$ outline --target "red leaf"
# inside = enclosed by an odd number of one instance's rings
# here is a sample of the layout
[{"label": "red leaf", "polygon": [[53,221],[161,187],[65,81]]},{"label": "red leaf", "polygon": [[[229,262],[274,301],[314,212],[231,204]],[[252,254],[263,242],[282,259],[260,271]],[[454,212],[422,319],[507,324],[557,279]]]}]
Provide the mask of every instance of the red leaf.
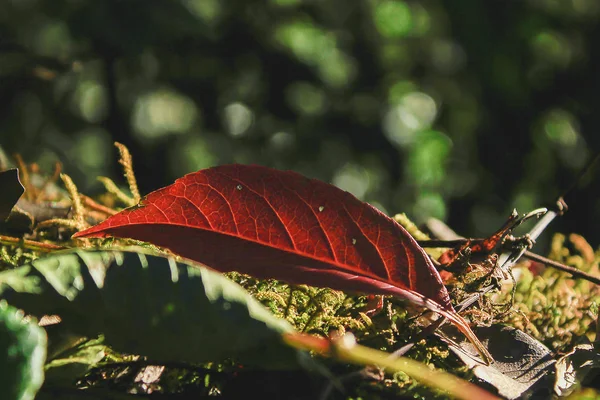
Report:
[{"label": "red leaf", "polygon": [[136,206],[122,211],[96,226],[78,233],[73,237],[101,237],[112,236],[137,239],[167,248],[184,257],[200,262],[221,272],[236,271],[262,278],[273,278],[292,283],[326,287],[339,290],[396,295],[437,312],[448,318],[480,348],[479,342],[469,328],[467,322],[453,310],[448,293],[430,259],[404,228],[372,206],[333,186],[289,171],[280,171],[260,166],[226,165],[199,171],[178,179],[174,184],[151,193]]}]

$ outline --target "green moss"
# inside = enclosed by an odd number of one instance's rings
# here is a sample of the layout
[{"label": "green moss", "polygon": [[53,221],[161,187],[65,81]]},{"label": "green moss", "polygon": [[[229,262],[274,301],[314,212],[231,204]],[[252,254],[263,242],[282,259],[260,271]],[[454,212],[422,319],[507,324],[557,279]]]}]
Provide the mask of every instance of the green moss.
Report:
[{"label": "green moss", "polygon": [[[361,344],[390,353],[415,340],[425,325],[427,314],[420,316],[421,310],[407,302],[393,297],[384,297],[382,309],[374,313],[368,296],[347,294],[326,288],[318,288],[301,285],[291,286],[275,280],[261,280],[238,273],[228,273],[230,278],[241,285],[277,316],[288,320],[298,331],[325,337],[351,332]],[[597,317],[600,294],[599,287],[583,280],[574,280],[567,274],[548,268],[540,269],[528,262],[522,262],[514,268],[515,289],[509,282],[483,298],[478,306],[463,313],[472,320],[487,323],[505,323],[528,332],[557,352],[566,350],[580,337],[595,338],[594,321]],[[199,395],[213,395],[226,392],[245,369],[234,361],[200,365],[166,365],[159,378],[154,383],[142,385],[135,379],[141,368],[148,365],[144,359],[134,355],[123,355],[109,351],[104,360],[77,383],[78,388],[104,388],[123,393],[148,393],[152,391],[166,393],[193,393]],[[420,384],[403,373],[383,374],[373,368],[369,375],[378,378],[349,380],[345,386],[347,398],[366,398],[373,399],[403,396],[417,399],[445,398],[445,395]],[[472,373],[451,353],[443,342],[434,336],[417,342],[406,355],[428,365],[433,369],[442,369],[468,380],[473,378]],[[557,234],[554,238],[550,258],[597,275],[600,252],[593,253],[583,238],[573,237],[569,242],[564,235]],[[447,282],[453,301],[458,302],[480,287],[498,281],[493,275],[494,267],[489,259],[475,265],[466,260],[464,269]],[[71,242],[68,228],[58,223],[52,229],[35,230],[26,237],[31,240],[51,240],[53,244],[65,246],[77,245],[110,247],[136,244],[159,252],[163,251],[150,244],[112,238],[93,242]],[[0,245],[0,270],[15,267],[39,257],[41,253],[22,245]],[[319,359],[320,363],[334,371],[336,377],[342,378],[361,369],[329,359]],[[427,238],[403,214],[397,218],[417,239]],[[52,190],[48,195],[55,204],[69,202],[68,192]],[[108,192],[97,200],[107,208],[118,202],[116,194]],[[93,223],[97,215],[86,208],[85,220]],[[431,249],[430,254],[440,255],[443,249]],[[262,379],[270,373],[256,371]],[[37,198],[45,200],[43,190]],[[39,189],[52,187],[42,184]]]},{"label": "green moss", "polygon": [[[592,341],[595,337],[595,321],[598,315],[592,311],[600,299],[600,287],[585,280],[573,280],[570,274],[550,268],[543,268],[537,275],[527,269],[533,264],[522,263],[514,270],[518,278],[514,301],[514,310],[501,317],[501,322],[507,323],[531,334],[555,351],[566,351],[579,337],[586,336]],[[597,277],[599,273],[598,267],[599,253],[585,259],[582,253],[573,247],[573,243],[566,240],[565,236],[561,234],[556,234],[553,239],[550,255],[551,259],[576,267]]]}]

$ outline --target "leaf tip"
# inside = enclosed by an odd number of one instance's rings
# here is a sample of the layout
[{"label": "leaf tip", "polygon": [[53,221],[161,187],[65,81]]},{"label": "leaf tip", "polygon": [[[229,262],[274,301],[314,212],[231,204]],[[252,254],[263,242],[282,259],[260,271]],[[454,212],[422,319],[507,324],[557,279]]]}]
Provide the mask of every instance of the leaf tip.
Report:
[{"label": "leaf tip", "polygon": [[77,238],[101,238],[109,236],[104,232],[104,230],[100,223],[99,225],[94,226],[75,233],[70,237],[74,239]]}]

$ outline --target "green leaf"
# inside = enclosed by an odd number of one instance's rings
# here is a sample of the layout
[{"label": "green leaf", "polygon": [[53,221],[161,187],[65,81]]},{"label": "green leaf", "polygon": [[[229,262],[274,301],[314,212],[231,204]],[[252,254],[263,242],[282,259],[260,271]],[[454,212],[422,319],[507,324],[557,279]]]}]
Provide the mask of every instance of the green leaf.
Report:
[{"label": "green leaf", "polygon": [[36,293],[41,292],[40,285],[40,281],[38,277],[30,275],[29,274],[31,268],[23,267],[16,269],[10,269],[0,272],[0,294],[3,287],[11,288],[18,292]]},{"label": "green leaf", "polygon": [[101,361],[105,357],[107,348],[101,337],[96,339],[88,340],[83,339],[77,344],[64,351],[47,363],[45,367],[46,375],[45,388],[51,386],[66,386],[74,384],[77,378],[82,376]]},{"label": "green leaf", "polygon": [[3,300],[0,304],[0,351],[2,355],[0,359],[0,391],[2,399],[11,400],[32,400],[44,381],[44,373],[43,368],[46,356],[46,333],[33,321],[28,321],[23,318],[23,312],[8,305]]},{"label": "green leaf", "polygon": [[200,266],[178,263],[172,258],[161,257],[136,249],[137,252],[121,251],[93,251],[71,250],[57,253],[19,268],[12,274],[20,274],[31,283],[34,277],[40,278],[38,285],[34,288],[0,278],[3,285],[1,295],[11,303],[35,315],[56,314],[60,316],[65,327],[80,335],[94,337],[101,333],[105,334],[105,343],[122,352],[144,355],[156,360],[197,362],[216,361],[231,357],[242,363],[274,368],[298,366],[297,352],[283,344],[280,334],[294,330],[289,323],[274,316],[240,286],[219,273]]}]

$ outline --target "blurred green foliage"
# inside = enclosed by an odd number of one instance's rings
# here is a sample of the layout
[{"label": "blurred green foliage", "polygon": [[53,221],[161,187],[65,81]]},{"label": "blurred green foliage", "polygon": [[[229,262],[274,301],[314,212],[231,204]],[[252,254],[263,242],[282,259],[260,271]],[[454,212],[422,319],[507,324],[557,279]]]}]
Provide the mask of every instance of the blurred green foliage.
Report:
[{"label": "blurred green foliage", "polygon": [[[117,174],[116,154],[111,144],[115,139],[130,147],[143,193],[166,185],[185,173],[223,163],[255,163],[293,170],[336,184],[389,213],[405,212],[418,223],[431,216],[444,219],[462,234],[483,235],[496,230],[514,207],[523,212],[553,200],[600,147],[598,101],[600,70],[600,3],[596,0],[455,1],[451,0],[404,1],[400,0],[73,0],[57,3],[50,0],[5,0],[0,7],[0,129],[2,148],[48,167],[59,159],[83,191],[100,190],[95,176]],[[563,220],[562,230],[584,233],[595,244],[600,236],[587,221],[600,221],[600,203],[591,178],[587,187],[571,201],[571,211]]]}]

